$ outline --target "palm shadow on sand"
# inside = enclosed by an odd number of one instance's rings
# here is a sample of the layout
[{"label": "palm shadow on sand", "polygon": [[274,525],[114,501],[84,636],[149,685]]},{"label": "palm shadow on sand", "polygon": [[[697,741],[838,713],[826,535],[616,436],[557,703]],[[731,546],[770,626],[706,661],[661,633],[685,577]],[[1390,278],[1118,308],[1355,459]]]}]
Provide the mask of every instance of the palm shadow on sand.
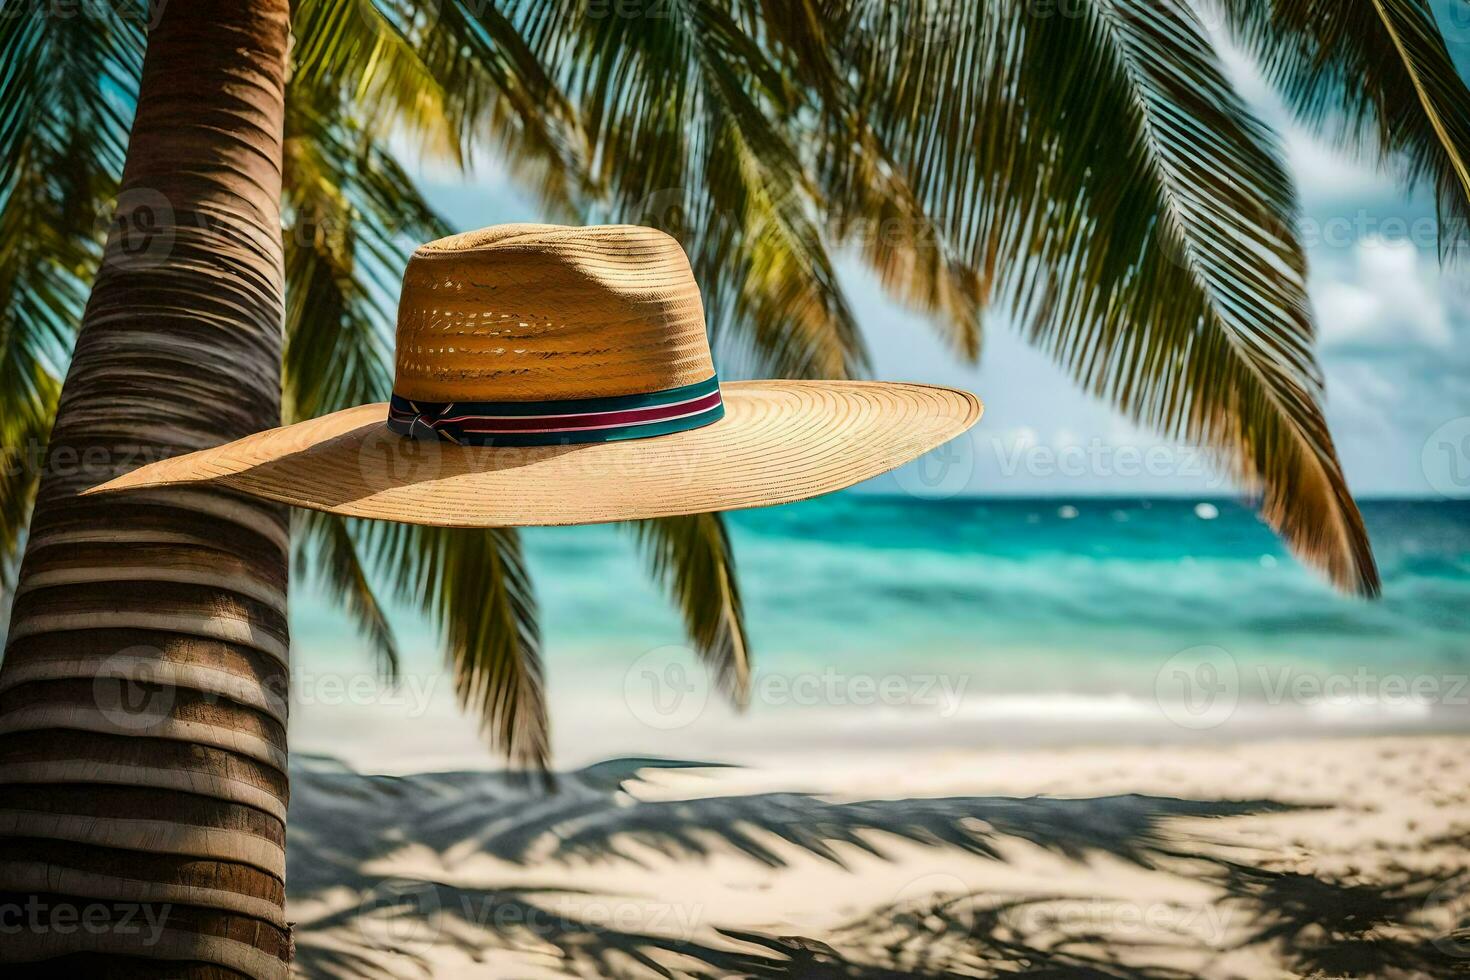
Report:
[{"label": "palm shadow on sand", "polygon": [[[1104,854],[1153,871],[1207,880],[1220,888],[1240,927],[1229,938],[1235,946],[1270,943],[1293,971],[1329,976],[1470,976],[1470,935],[1439,935],[1416,922],[1427,905],[1457,901],[1470,892],[1468,877],[1405,873],[1387,884],[1349,883],[1239,864],[1206,841],[1170,827],[1179,818],[1232,817],[1303,809],[1271,800],[1198,800],[1132,795],[1084,799],[965,797],[836,802],[806,793],[764,793],[677,800],[636,800],[627,784],[649,768],[703,768],[706,764],[644,759],[614,760],[558,776],[554,793],[527,779],[479,771],[405,777],[366,777],[329,762],[307,759],[293,773],[289,882],[293,901],[347,887],[362,897],[359,903],[296,925],[297,972],[306,977],[397,977],[405,960],[429,970],[421,954],[426,943],[449,944],[475,960],[503,951],[533,952],[546,968],[573,976],[729,978],[740,977],[875,978],[1009,976],[1166,980],[1191,976],[1171,965],[1170,948],[1141,949],[1136,937],[1087,928],[1016,929],[1016,921],[1046,922],[1046,904],[1062,896],[944,893],[874,909],[821,938],[774,935],[715,926],[701,939],[662,930],[619,928],[554,907],[573,891],[564,886],[469,889],[434,879],[384,879],[368,869],[406,846],[429,850],[449,867],[472,852],[520,866],[642,861],[647,852],[690,861],[730,852],[772,868],[787,864],[776,841],[844,867],[842,844],[883,859],[885,839],[902,840],[1003,861],[1002,842],[1024,841],[1078,863]],[[363,942],[342,944],[327,938],[345,928]],[[384,954],[397,954],[399,966],[384,968]]]}]

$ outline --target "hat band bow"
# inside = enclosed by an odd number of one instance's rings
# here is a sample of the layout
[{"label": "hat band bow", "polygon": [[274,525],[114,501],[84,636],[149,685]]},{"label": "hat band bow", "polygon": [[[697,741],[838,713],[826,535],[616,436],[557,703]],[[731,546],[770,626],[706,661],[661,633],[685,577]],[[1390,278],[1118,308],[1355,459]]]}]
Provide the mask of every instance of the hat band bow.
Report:
[{"label": "hat band bow", "polygon": [[434,403],[392,395],[387,426],[398,434],[412,438],[436,438],[462,445],[491,446],[539,446],[605,442],[656,436],[702,427],[723,418],[724,409],[717,375],[701,382],[653,392],[585,399],[546,401],[452,402]]}]

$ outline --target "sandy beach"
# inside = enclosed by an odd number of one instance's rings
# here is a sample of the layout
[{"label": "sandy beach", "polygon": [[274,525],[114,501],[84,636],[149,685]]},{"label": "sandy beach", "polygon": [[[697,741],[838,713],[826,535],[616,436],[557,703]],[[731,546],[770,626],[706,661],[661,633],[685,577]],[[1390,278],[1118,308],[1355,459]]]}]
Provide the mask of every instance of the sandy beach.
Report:
[{"label": "sandy beach", "polygon": [[1056,977],[1444,977],[1470,972],[1470,888],[1470,732],[1463,661],[1469,514],[1461,505],[1380,503],[1369,508],[1392,593],[1383,603],[1346,603],[1285,558],[1253,513],[1229,503],[1206,521],[1187,500],[1083,502],[1072,508],[1030,500],[936,504],[853,497],[731,517],[747,566],[758,650],[749,709],[735,712],[699,666],[659,596],[615,594],[606,583],[637,581],[638,568],[616,529],[552,529],[526,538],[546,582],[547,666],[558,792],[480,771],[496,765],[474,720],[460,710],[436,648],[410,649],[398,686],[388,689],[343,644],[343,624],[324,614],[303,618],[291,723],[294,775],[288,885],[300,975],[311,977],[850,977],[1026,975]]},{"label": "sandy beach", "polygon": [[329,758],[297,756],[293,777],[288,881],[298,974],[308,977],[840,977],[1029,975],[1055,977],[1432,977],[1470,974],[1470,739],[1460,734],[977,751],[937,750],[734,768],[689,761],[618,759],[559,774],[554,793],[520,777],[471,771],[399,777],[362,775]]}]

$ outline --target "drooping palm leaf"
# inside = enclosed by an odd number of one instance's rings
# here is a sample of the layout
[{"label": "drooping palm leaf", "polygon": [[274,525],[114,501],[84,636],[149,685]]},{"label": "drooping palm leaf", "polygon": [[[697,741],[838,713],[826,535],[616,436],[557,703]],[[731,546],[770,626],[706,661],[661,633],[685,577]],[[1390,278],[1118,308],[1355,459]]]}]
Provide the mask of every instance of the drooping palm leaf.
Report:
[{"label": "drooping palm leaf", "polygon": [[120,177],[143,46],[142,12],[103,7],[83,15],[60,16],[49,3],[23,1],[7,4],[0,20],[0,461],[0,545],[8,569],[29,520],[30,507],[59,388],[92,277],[100,257],[108,210]]},{"label": "drooping palm leaf", "polygon": [[390,680],[397,680],[401,667],[397,641],[348,521],[336,515],[312,511],[300,511],[293,514],[293,569],[315,584],[328,599],[340,605],[354,621],[377,659],[380,674]]},{"label": "drooping palm leaf", "polygon": [[[865,259],[887,292],[933,320],[957,354],[969,363],[978,360],[982,340],[981,313],[989,297],[988,271],[974,267],[955,235],[957,230],[940,220],[952,203],[940,200],[932,211],[921,193],[930,174],[908,172],[868,118],[873,111],[893,113],[894,90],[881,83],[874,85],[870,58],[888,58],[892,49],[878,40],[889,31],[911,34],[933,28],[937,32],[922,51],[922,71],[901,70],[884,81],[919,81],[925,88],[924,102],[906,107],[907,115],[931,128],[947,126],[948,104],[967,105],[965,89],[982,81],[966,58],[970,46],[940,42],[950,26],[960,29],[967,23],[963,5],[887,4],[865,10],[862,4],[826,4],[811,0],[776,3],[761,2],[762,29],[770,37],[775,56],[806,94],[803,110],[814,119],[812,139],[804,140],[806,163],[820,185],[827,209],[826,230],[834,245],[849,248]],[[968,130],[972,123],[958,115],[952,119]],[[863,50],[848,46],[855,40]]]},{"label": "drooping palm leaf", "polygon": [[586,181],[585,150],[575,112],[508,19],[493,4],[471,0],[437,0],[429,4],[399,0],[303,0],[295,8],[294,27],[298,39],[293,87],[311,93],[319,106],[324,98],[352,108],[366,131],[379,141],[401,134],[410,136],[426,156],[468,168],[476,148],[498,149],[515,174],[536,189],[554,212],[571,218]]},{"label": "drooping palm leaf", "polygon": [[[40,479],[46,446],[60,391],[60,382],[47,372],[35,381],[39,396],[30,409],[4,421],[4,452],[0,459],[0,600],[7,604],[15,584],[23,541]],[[8,617],[0,617],[7,624]]]},{"label": "drooping palm leaf", "polygon": [[374,567],[384,571],[395,594],[418,605],[444,634],[460,704],[480,717],[493,742],[514,762],[543,769],[549,761],[549,722],[544,694],[537,609],[518,534],[514,529],[452,529],[380,522],[354,522],[360,548]]},{"label": "drooping palm leaf", "polygon": [[[1379,585],[1366,533],[1347,488],[1320,408],[1322,385],[1312,351],[1314,329],[1305,292],[1305,257],[1294,230],[1298,204],[1272,136],[1234,93],[1195,15],[1182,0],[1083,0],[1065,15],[1039,16],[1021,0],[940,8],[919,22],[897,22],[883,4],[856,4],[841,48],[872,67],[860,86],[874,98],[867,117],[976,270],[1016,312],[1025,333],[1083,384],[1137,422],[1208,448],[1245,487],[1261,493],[1263,513],[1298,554],[1346,589],[1372,595]],[[933,47],[941,37],[979,69],[960,77]]]},{"label": "drooping palm leaf", "polygon": [[749,697],[750,656],[732,550],[722,514],[707,514],[661,518],[631,524],[650,563],[654,576],[671,591],[680,608],[688,632],[699,655],[737,705],[743,706]]},{"label": "drooping palm leaf", "polygon": [[415,25],[420,55],[448,92],[456,94],[462,126],[459,135],[467,147],[486,146],[494,150],[521,184],[537,192],[549,216],[575,222],[589,195],[594,194],[590,152],[577,111],[505,8],[516,6],[478,0],[439,0],[426,6],[413,0],[392,0],[400,18]]},{"label": "drooping palm leaf", "polygon": [[[1401,165],[1410,182],[1427,181],[1434,189],[1439,210],[1441,250],[1448,255],[1460,243],[1470,243],[1470,89],[1456,68],[1427,0],[1220,0],[1233,33],[1255,53],[1269,76],[1301,119],[1353,148],[1370,148],[1384,165]],[[1465,21],[1470,24],[1470,5],[1463,0],[1450,0]]]},{"label": "drooping palm leaf", "polygon": [[[1020,108],[1026,94],[1017,92],[1007,69],[1022,53],[1015,48],[1014,25],[1025,13],[1014,0],[976,5],[937,0],[897,4],[876,0],[850,0],[824,6],[831,52],[837,60],[834,85],[848,87],[849,111],[827,109],[829,122],[816,149],[836,209],[846,222],[884,214],[886,234],[912,239],[914,251],[927,250],[910,262],[915,268],[956,266],[954,292],[974,292],[980,305],[993,299],[998,266],[1004,259],[1017,269],[1034,259],[1025,237],[1043,205],[1035,169],[1046,154],[1046,136],[1027,127]],[[822,71],[803,60],[793,70],[813,79]],[[892,197],[886,211],[864,212]],[[803,47],[786,42],[793,59]]]},{"label": "drooping palm leaf", "polygon": [[704,0],[669,0],[639,16],[621,16],[572,0],[552,0],[546,3],[513,5],[512,20],[580,109],[591,150],[595,184],[605,194],[594,213],[607,219],[655,225],[677,236],[689,254],[725,369],[761,370],[791,377],[843,377],[862,369],[867,356],[820,231],[820,190],[807,172],[785,121],[796,110],[797,96],[780,68],[760,45],[743,5]]},{"label": "drooping palm leaf", "polygon": [[395,125],[416,137],[422,150],[458,161],[463,161],[462,121],[459,100],[444,87],[442,78],[433,73],[400,27],[374,0],[300,0],[293,8],[293,73],[290,85],[298,99],[309,91],[317,105],[329,103],[354,106],[371,126],[374,136],[386,136]]},{"label": "drooping palm leaf", "polygon": [[[1061,98],[1074,103],[1090,91],[1103,113],[1087,140],[1071,142],[1065,125],[1057,128],[1060,152],[1085,157],[1118,188],[1112,195],[1094,181],[1085,212],[1097,233],[1129,229],[1129,214],[1151,214],[1154,222],[1136,254],[1114,236],[1107,249],[1125,248],[1121,257],[1084,252],[1090,262],[1135,264],[1122,275],[1097,277],[1114,288],[1090,325],[1079,319],[1096,298],[1067,303],[1072,286],[1053,282],[1050,294],[1064,298],[1052,315],[1032,321],[1033,335],[1093,390],[1112,399],[1134,418],[1214,449],[1219,459],[1244,485],[1263,493],[1263,513],[1300,556],[1324,569],[1337,586],[1372,595],[1380,588],[1366,532],[1343,477],[1321,408],[1322,386],[1312,349],[1314,331],[1305,290],[1305,259],[1296,235],[1297,207],[1292,187],[1270,135],[1232,91],[1191,10],[1182,3],[1097,0],[1088,18],[1060,24],[1055,41],[1086,46],[1070,85],[1062,86]],[[1065,177],[1084,165],[1079,158],[1052,171]],[[1096,151],[1099,143],[1122,150],[1122,160]],[[1074,277],[1094,271],[1076,263],[1063,273]]]},{"label": "drooping palm leaf", "polygon": [[[123,16],[101,12],[96,22],[55,16],[44,3],[9,4],[0,22],[0,195],[0,400],[0,424],[23,421],[45,409],[46,377],[57,378],[64,367],[106,226],[106,209],[120,176],[142,47],[140,24]],[[83,89],[70,83],[83,76],[91,83]]]}]

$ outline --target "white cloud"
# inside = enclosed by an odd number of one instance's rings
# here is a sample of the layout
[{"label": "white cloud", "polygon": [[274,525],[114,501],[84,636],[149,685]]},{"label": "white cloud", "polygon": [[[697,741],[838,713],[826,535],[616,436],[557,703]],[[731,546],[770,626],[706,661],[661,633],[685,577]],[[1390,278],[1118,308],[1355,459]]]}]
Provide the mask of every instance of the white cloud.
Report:
[{"label": "white cloud", "polygon": [[1347,349],[1415,346],[1441,350],[1451,347],[1454,336],[1437,266],[1411,242],[1370,235],[1359,240],[1355,248],[1350,278],[1330,278],[1315,284],[1312,292],[1321,328],[1324,349]]},{"label": "white cloud", "polygon": [[1225,73],[1239,94],[1259,112],[1264,115],[1279,117],[1285,112],[1270,83],[1253,57],[1233,42],[1229,35],[1218,22],[1206,20],[1205,25],[1211,40],[1215,46]]},{"label": "white cloud", "polygon": [[1404,387],[1386,376],[1379,366],[1362,359],[1332,362],[1327,369],[1327,410],[1335,432],[1350,429],[1359,436],[1370,437],[1375,442],[1384,437],[1391,437],[1396,430],[1392,420],[1403,399]]},{"label": "white cloud", "polygon": [[1347,201],[1362,203],[1395,198],[1400,189],[1392,175],[1385,172],[1374,163],[1330,144],[1295,122],[1281,120],[1277,124],[1281,132],[1288,165],[1297,182],[1303,198],[1308,205]]}]

